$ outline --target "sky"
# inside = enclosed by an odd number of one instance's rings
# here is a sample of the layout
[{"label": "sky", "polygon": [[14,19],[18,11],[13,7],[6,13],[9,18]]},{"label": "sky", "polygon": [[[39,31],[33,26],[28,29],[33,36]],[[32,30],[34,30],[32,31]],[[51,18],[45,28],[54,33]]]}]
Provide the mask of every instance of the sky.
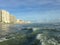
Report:
[{"label": "sky", "polygon": [[25,21],[38,22],[59,22],[60,20],[60,0],[0,0],[0,9],[2,10],[6,10],[12,14],[12,15],[16,16],[17,19],[25,20]]}]

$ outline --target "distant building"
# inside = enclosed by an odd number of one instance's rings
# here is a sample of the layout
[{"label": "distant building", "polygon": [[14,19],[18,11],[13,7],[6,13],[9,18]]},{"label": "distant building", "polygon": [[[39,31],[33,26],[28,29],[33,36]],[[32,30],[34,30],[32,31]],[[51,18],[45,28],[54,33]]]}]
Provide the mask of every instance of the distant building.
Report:
[{"label": "distant building", "polygon": [[32,22],[28,21],[24,21],[19,19],[17,19],[16,23],[19,24],[30,24]]},{"label": "distant building", "polygon": [[16,17],[10,14],[10,23],[16,23]]},{"label": "distant building", "polygon": [[25,21],[25,23],[29,24],[30,23],[32,22],[30,21]]},{"label": "distant building", "polygon": [[19,24],[23,24],[26,23],[22,20],[17,19],[16,23]]},{"label": "distant building", "polygon": [[17,18],[16,23],[19,24],[20,22],[19,18],[18,20]]}]

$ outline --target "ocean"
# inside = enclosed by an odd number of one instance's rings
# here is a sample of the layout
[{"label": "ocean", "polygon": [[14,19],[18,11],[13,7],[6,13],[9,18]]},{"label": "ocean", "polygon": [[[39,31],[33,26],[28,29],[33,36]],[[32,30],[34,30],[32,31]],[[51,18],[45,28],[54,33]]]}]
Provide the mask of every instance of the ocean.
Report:
[{"label": "ocean", "polygon": [[[19,33],[19,34],[25,35],[27,36],[30,35],[31,36],[30,34],[33,34],[34,33],[35,36],[30,39],[28,39],[28,42],[26,42],[24,45],[33,45],[33,44],[35,40],[39,40],[39,43],[37,42],[38,44],[36,44],[36,45],[60,45],[60,24],[53,24],[51,23],[51,24],[41,24],[41,23],[33,23],[33,24],[17,24],[17,25],[12,25],[12,24],[4,24],[5,25],[1,24],[1,26],[0,26],[0,38],[3,38],[6,37],[6,36],[14,34],[13,35],[17,33]],[[31,28],[31,29],[28,29],[28,28]],[[35,44],[34,44],[35,45]]]}]

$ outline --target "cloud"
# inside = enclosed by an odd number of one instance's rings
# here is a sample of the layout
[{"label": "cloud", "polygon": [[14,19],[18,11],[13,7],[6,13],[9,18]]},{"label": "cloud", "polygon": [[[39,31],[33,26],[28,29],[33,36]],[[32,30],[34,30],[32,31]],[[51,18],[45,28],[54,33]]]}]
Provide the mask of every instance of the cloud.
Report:
[{"label": "cloud", "polygon": [[0,7],[16,7],[25,6],[29,6],[42,5],[49,4],[49,3],[53,5],[60,5],[60,0],[0,0]]},{"label": "cloud", "polygon": [[57,7],[57,10],[60,6],[60,0],[0,0],[0,8],[12,10],[16,11],[14,10],[19,10],[19,9],[24,11],[25,10],[32,10],[32,8],[35,12],[35,10],[48,9],[52,9],[50,8],[56,9]]}]

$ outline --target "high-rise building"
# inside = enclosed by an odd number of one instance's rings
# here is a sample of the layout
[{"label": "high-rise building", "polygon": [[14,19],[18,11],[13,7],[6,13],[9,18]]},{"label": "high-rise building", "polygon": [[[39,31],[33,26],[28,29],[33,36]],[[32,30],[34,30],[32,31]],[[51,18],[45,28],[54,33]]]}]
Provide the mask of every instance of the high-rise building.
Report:
[{"label": "high-rise building", "polygon": [[9,12],[5,11],[6,10],[1,10],[2,22],[5,23],[10,23],[9,21],[10,15],[9,17]]},{"label": "high-rise building", "polygon": [[0,13],[0,22],[5,23],[15,23],[16,19],[16,17],[12,15],[7,11],[3,10],[1,10]]}]

